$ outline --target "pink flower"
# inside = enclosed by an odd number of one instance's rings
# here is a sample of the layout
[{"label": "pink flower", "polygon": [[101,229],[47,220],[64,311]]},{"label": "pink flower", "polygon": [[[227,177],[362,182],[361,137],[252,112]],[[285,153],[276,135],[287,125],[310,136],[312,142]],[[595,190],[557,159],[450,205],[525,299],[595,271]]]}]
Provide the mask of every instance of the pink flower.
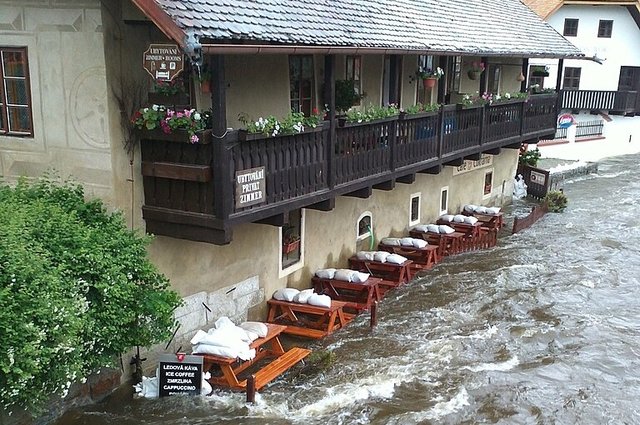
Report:
[{"label": "pink flower", "polygon": [[195,135],[192,135],[190,139],[191,143],[198,143],[199,139],[197,135],[193,134]]},{"label": "pink flower", "polygon": [[185,115],[183,113],[179,112],[177,112],[176,116],[177,118],[181,118]]},{"label": "pink flower", "polygon": [[169,117],[173,117],[175,113],[173,110],[169,109],[168,109],[166,113],[166,116]]},{"label": "pink flower", "polygon": [[184,112],[184,116],[189,117],[190,117],[191,113],[191,111],[190,110],[186,110],[185,108]]}]

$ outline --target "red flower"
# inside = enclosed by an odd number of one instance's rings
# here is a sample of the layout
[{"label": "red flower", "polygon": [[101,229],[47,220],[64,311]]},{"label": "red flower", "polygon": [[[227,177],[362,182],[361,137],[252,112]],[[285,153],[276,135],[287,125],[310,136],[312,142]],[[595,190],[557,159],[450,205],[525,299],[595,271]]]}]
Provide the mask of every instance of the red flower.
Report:
[{"label": "red flower", "polygon": [[314,115],[318,115],[319,112],[317,108],[315,106],[312,110],[312,114]]}]

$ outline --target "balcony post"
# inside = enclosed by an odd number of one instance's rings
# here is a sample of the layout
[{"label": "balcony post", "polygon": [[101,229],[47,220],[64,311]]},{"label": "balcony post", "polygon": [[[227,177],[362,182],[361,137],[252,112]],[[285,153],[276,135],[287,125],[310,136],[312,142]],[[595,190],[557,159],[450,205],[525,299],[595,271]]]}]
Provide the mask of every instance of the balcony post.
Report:
[{"label": "balcony post", "polygon": [[564,59],[559,59],[558,62],[558,67],[556,81],[556,92],[560,94],[562,80],[564,63]]},{"label": "balcony post", "polygon": [[479,125],[478,138],[479,136],[479,145],[482,145],[484,140],[484,130],[486,122],[487,113],[486,113],[488,108],[491,106],[487,104],[485,104],[481,109]]},{"label": "balcony post", "polygon": [[437,139],[437,156],[440,161],[442,160],[442,156],[444,139],[444,105],[441,105],[438,114],[438,127],[437,125],[438,130]]},{"label": "balcony post", "polygon": [[212,55],[210,63],[212,67],[212,84],[213,84],[211,97],[212,107],[212,132],[215,137],[223,139],[220,140],[216,139],[213,144],[213,154],[212,163],[214,171],[213,182],[215,205],[215,215],[221,219],[227,219],[233,210],[233,190],[230,152],[227,148],[227,139],[231,136],[226,136],[227,129],[226,110],[226,91],[224,63],[224,56],[220,55]]},{"label": "balcony post", "polygon": [[524,79],[521,83],[520,91],[524,93],[527,89],[527,85],[529,80],[529,58],[524,58],[523,60],[521,72],[524,77]]},{"label": "balcony post", "polygon": [[227,128],[226,111],[226,91],[224,63],[224,55],[211,55],[212,77],[213,87],[211,96],[212,110],[212,131],[214,135],[220,137],[225,133]]},{"label": "balcony post", "polygon": [[329,188],[333,189],[335,185],[334,161],[336,140],[336,121],[335,98],[335,55],[325,55],[324,60],[324,97],[326,105],[328,109],[329,129],[326,142],[327,182]]},{"label": "balcony post", "polygon": [[480,79],[479,85],[480,87],[479,94],[481,97],[484,93],[488,91],[487,82],[487,75],[489,71],[488,57],[481,57],[481,63],[482,61],[485,65],[485,72],[480,73]]},{"label": "balcony post", "polygon": [[520,114],[519,133],[520,137],[522,137],[524,133],[525,110],[525,102],[521,102],[520,107]]},{"label": "balcony post", "polygon": [[389,168],[391,172],[395,171],[396,167],[395,158],[395,150],[398,128],[399,130],[399,122],[397,116],[396,119],[389,124],[389,150],[390,148],[389,155]]}]

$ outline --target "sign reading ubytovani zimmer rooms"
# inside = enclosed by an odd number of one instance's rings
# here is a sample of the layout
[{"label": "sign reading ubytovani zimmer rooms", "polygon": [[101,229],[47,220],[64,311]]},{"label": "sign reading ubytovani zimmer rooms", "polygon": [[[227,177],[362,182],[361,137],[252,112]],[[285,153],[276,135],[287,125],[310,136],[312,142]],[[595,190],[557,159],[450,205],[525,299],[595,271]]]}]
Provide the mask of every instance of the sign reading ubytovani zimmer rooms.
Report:
[{"label": "sign reading ubytovani zimmer rooms", "polygon": [[161,355],[159,363],[159,376],[158,380],[159,388],[159,397],[181,394],[198,395],[200,394],[202,382],[203,356],[187,355],[182,353]]},{"label": "sign reading ubytovani zimmer rooms", "polygon": [[148,48],[143,54],[143,66],[152,77],[157,80],[166,80],[171,81],[182,71],[184,66],[183,59],[183,53],[177,45],[167,44],[150,44]]},{"label": "sign reading ubytovani zimmer rooms", "polygon": [[265,186],[265,167],[263,166],[245,170],[237,171],[235,176],[236,182],[236,201],[235,205],[236,209],[258,204],[262,203],[266,201]]},{"label": "sign reading ubytovani zimmer rooms", "polygon": [[472,171],[474,170],[492,165],[493,155],[482,155],[479,161],[465,160],[462,165],[461,165],[453,169],[453,175],[456,175]]}]

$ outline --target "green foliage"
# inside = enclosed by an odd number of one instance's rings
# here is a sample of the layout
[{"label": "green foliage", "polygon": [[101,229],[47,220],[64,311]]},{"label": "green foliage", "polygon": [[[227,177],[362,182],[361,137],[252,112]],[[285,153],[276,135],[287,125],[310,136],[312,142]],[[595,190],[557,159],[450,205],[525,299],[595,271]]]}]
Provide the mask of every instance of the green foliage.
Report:
[{"label": "green foliage", "polygon": [[364,98],[364,94],[359,94],[355,89],[355,84],[353,80],[335,80],[335,107],[337,112],[344,113],[350,109],[353,106],[357,104]]},{"label": "green foliage", "polygon": [[0,403],[6,411],[17,405],[35,413],[49,397],[55,394],[64,396],[71,383],[104,366],[111,365],[118,355],[137,345],[148,346],[168,339],[175,324],[172,311],[181,303],[179,295],[170,290],[168,281],[147,259],[145,250],[148,240],[127,229],[120,213],[108,213],[100,201],[85,202],[82,187],[74,185],[59,185],[43,180],[33,184],[22,181],[15,188],[0,186]]},{"label": "green foliage", "polygon": [[550,212],[563,212],[567,206],[568,200],[565,194],[561,191],[551,191],[547,193],[544,201],[547,203]]},{"label": "green foliage", "polygon": [[374,120],[387,118],[399,115],[400,110],[395,104],[391,104],[383,107],[372,105],[370,105],[362,110],[351,110],[346,113],[346,122],[357,122],[355,123],[369,122]]},{"label": "green foliage", "polygon": [[538,162],[541,157],[541,154],[538,148],[531,150],[521,151],[518,162],[523,165],[528,165],[532,167],[536,167]]},{"label": "green foliage", "polygon": [[406,108],[405,112],[408,114],[415,114],[423,112],[431,112],[438,111],[441,105],[437,104],[426,104],[418,103],[414,105],[407,108]]},{"label": "green foliage", "polygon": [[168,96],[175,95],[179,93],[183,93],[185,91],[184,84],[183,80],[180,78],[176,78],[170,81],[164,80],[154,80],[153,88],[153,92]]},{"label": "green foliage", "polygon": [[280,120],[271,114],[265,118],[261,117],[256,120],[250,119],[246,113],[240,113],[238,119],[245,127],[247,132],[252,133],[261,133],[267,136],[275,136],[300,133],[309,128],[316,128],[325,112],[319,112],[317,108],[314,108],[311,115],[308,117],[301,112],[291,112],[285,118]]}]

